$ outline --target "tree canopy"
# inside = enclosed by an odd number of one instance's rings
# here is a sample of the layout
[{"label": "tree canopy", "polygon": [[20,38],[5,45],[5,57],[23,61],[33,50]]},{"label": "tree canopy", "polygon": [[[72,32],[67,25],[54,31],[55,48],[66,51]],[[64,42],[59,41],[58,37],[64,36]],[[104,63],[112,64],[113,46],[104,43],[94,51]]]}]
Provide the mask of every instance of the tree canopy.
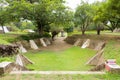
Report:
[{"label": "tree canopy", "polygon": [[92,18],[92,8],[90,4],[83,2],[82,4],[78,6],[76,10],[75,14],[74,18],[75,17],[74,21],[76,26],[79,26],[81,29],[83,36],[85,32],[91,22]]},{"label": "tree canopy", "polygon": [[63,3],[65,2],[62,0],[40,0],[35,3],[32,2],[31,4],[31,0],[21,0],[19,1],[15,0],[17,1],[10,2],[11,11],[14,11],[12,12],[13,16],[19,20],[26,19],[32,21],[33,23],[37,28],[40,34],[42,34],[44,30],[45,25],[46,26],[50,26],[51,23],[52,25],[52,23],[60,25],[65,26],[65,24],[69,24],[71,22],[72,18],[71,16],[72,16],[71,12],[70,12],[68,8],[67,10],[67,8]]}]

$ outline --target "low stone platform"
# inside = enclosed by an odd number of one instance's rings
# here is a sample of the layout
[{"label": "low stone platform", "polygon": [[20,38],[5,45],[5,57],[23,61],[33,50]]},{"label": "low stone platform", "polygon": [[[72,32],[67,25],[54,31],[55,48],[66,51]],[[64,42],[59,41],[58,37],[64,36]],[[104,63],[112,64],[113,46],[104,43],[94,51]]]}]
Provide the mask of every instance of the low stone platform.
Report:
[{"label": "low stone platform", "polygon": [[9,74],[86,74],[84,75],[89,74],[105,74],[105,72],[101,72],[99,71],[100,72],[96,71],[13,71]]},{"label": "low stone platform", "polygon": [[106,71],[113,73],[120,73],[120,65],[116,64],[116,60],[114,59],[110,59],[106,61],[105,64]]},{"label": "low stone platform", "polygon": [[12,71],[13,67],[13,63],[11,62],[4,62],[0,63],[0,75],[7,73],[10,73],[8,72]]}]

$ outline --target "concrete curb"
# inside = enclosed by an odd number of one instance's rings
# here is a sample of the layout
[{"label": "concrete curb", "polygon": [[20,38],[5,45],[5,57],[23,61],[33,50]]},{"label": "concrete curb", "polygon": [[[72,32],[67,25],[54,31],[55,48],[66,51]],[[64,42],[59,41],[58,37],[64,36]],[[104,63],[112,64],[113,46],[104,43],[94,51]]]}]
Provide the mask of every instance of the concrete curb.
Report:
[{"label": "concrete curb", "polygon": [[13,71],[9,74],[85,74],[83,75],[90,74],[102,74],[100,75],[105,74],[107,74],[105,72],[101,72],[95,71],[94,72],[90,71]]}]

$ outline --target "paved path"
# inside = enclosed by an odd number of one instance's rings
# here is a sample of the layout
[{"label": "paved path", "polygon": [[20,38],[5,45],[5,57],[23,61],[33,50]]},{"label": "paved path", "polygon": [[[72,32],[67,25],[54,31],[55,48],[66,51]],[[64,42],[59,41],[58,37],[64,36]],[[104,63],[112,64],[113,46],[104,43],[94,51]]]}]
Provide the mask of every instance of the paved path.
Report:
[{"label": "paved path", "polygon": [[86,74],[84,75],[89,74],[101,74],[101,75],[106,73],[104,72],[99,72],[85,71],[13,71],[9,74]]}]

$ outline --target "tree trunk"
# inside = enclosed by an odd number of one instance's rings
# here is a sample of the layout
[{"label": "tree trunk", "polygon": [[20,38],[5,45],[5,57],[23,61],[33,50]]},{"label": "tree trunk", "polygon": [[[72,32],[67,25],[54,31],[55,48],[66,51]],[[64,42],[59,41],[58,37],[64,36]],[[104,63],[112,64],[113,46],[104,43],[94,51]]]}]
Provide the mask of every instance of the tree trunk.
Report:
[{"label": "tree trunk", "polygon": [[100,31],[102,30],[98,29],[97,30],[97,35],[100,35]]},{"label": "tree trunk", "polygon": [[37,26],[38,24],[37,28],[38,26],[38,33],[41,35],[43,35],[43,26],[42,25],[38,23]]},{"label": "tree trunk", "polygon": [[85,30],[82,30],[82,35],[85,35]]},{"label": "tree trunk", "polygon": [[3,33],[5,34],[4,26],[2,24]]}]

